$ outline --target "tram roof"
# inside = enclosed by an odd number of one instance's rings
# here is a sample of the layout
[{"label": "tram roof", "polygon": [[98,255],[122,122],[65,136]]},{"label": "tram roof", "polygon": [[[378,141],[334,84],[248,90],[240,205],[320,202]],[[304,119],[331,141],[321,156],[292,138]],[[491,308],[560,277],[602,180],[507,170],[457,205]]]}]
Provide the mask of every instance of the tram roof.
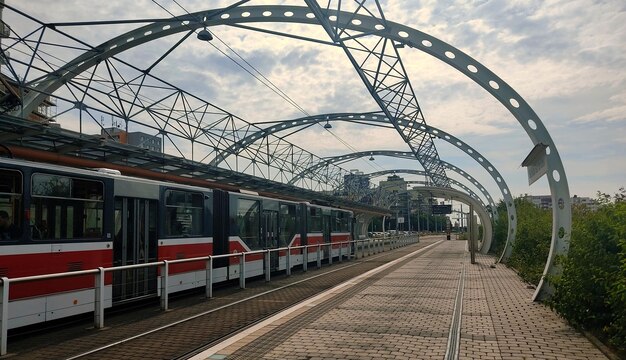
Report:
[{"label": "tram roof", "polygon": [[0,152],[12,153],[10,147],[19,147],[76,158],[97,161],[124,167],[138,168],[158,174],[172,174],[189,180],[204,181],[206,187],[235,191],[241,188],[256,191],[261,195],[300,201],[322,200],[336,206],[351,210],[358,213],[365,213],[377,215],[390,215],[390,210],[340,198],[336,196],[302,188],[218,167],[212,167],[202,163],[185,159],[162,153],[102,139],[99,135],[89,136],[41,122],[37,122],[2,114],[0,118]]}]

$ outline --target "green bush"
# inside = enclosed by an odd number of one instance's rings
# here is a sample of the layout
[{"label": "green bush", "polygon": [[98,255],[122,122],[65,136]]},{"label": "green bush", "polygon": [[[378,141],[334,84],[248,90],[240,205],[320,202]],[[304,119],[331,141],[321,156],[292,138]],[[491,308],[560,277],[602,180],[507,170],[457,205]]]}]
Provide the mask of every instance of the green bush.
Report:
[{"label": "green bush", "polygon": [[[596,212],[583,207],[573,207],[571,240],[568,255],[557,259],[557,265],[562,267],[563,273],[558,277],[548,279],[555,286],[555,293],[548,303],[570,322],[594,333],[621,351],[626,351],[626,191],[621,188],[619,193],[613,197],[606,194],[598,194],[598,201],[602,204]],[[522,198],[516,198],[515,202],[517,213],[517,232],[512,254],[508,264],[517,270],[524,280],[536,284],[541,277],[548,254],[551,239],[552,217],[551,210],[540,209]],[[506,211],[502,202],[498,205],[499,220],[496,224],[494,237],[495,241],[492,251],[499,255],[506,240],[507,223]]]},{"label": "green bush", "polygon": [[495,220],[494,232],[491,246],[489,252],[499,257],[504,249],[505,244],[506,244],[508,228],[507,210],[505,202],[502,200],[497,204],[498,216]]},{"label": "green bush", "polygon": [[608,202],[606,194],[599,197],[605,203],[596,211],[590,211],[584,208],[573,207],[573,224],[570,248],[567,258],[560,259],[564,271],[559,278],[554,279],[555,293],[549,304],[572,323],[591,331],[607,339],[620,350],[626,350],[626,201]]},{"label": "green bush", "polygon": [[515,242],[513,246],[512,254],[509,260],[508,264],[517,270],[520,276],[526,281],[534,284],[538,283],[542,275],[548,255],[551,239],[552,217],[551,210],[541,209],[526,199],[519,197],[514,200],[517,214],[517,229]]}]

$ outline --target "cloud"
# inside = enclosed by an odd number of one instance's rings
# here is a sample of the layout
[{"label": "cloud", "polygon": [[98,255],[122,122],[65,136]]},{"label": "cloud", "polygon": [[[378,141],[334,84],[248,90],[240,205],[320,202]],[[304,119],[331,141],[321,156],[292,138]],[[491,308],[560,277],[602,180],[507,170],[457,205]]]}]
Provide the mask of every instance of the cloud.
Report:
[{"label": "cloud", "polygon": [[[592,196],[598,188],[609,192],[621,186],[626,173],[623,158],[626,128],[626,6],[622,0],[591,2],[583,0],[546,2],[534,0],[500,1],[388,1],[381,1],[387,19],[413,27],[445,41],[480,61],[510,85],[531,105],[554,139],[567,170],[572,194]],[[211,46],[196,40],[194,34],[153,69],[154,74],[251,122],[294,118],[306,115],[286,100],[287,96],[307,113],[369,111],[379,109],[341,49],[224,26],[216,26],[209,29],[231,47],[286,95],[263,84],[264,79],[217,40],[212,42],[262,80],[257,79]],[[509,112],[487,92],[457,71],[437,60],[414,49],[405,48],[400,51],[426,122],[458,136],[488,157],[502,173],[514,194],[550,192],[545,181],[528,188],[525,172],[519,165],[533,144]],[[12,4],[46,22],[170,17],[151,1],[65,1],[56,5],[52,13],[42,0]],[[356,150],[406,148],[395,131],[337,123],[332,130]],[[329,156],[352,151],[318,127],[290,136],[289,140],[316,154]],[[172,46],[180,36],[156,41],[119,56],[143,69],[150,65]],[[133,25],[74,27],[65,30],[78,38],[95,45],[137,26]],[[456,160],[496,194],[499,190],[487,173],[455,148],[436,140],[442,158]],[[253,24],[262,28],[328,39],[322,28],[295,24]],[[211,1],[181,0],[181,4],[190,12],[230,5],[230,0]],[[78,51],[48,48],[64,60],[72,59]],[[157,1],[177,15],[186,13],[173,2]],[[400,166],[405,164],[386,159],[380,166]],[[354,162],[356,167],[372,167],[368,162]],[[248,5],[265,5],[269,1],[251,1]],[[303,6],[299,0],[279,2]],[[28,24],[9,23],[17,29]]]}]

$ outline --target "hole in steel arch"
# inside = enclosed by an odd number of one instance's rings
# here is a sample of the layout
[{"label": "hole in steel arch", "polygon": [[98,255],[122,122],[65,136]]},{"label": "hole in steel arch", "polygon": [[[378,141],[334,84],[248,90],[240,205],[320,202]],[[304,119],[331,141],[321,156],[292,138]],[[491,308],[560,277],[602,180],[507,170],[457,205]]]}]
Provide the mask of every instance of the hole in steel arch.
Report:
[{"label": "hole in steel arch", "polygon": [[270,11],[266,11],[262,13],[263,16],[268,17],[272,15],[272,12]]},{"label": "hole in steel arch", "polygon": [[228,19],[230,16],[230,14],[225,14],[227,13],[221,15],[221,19]]},{"label": "hole in steel arch", "polygon": [[565,234],[565,231],[564,227],[560,227],[558,232],[558,236],[561,240],[563,238]]},{"label": "hole in steel arch", "polygon": [[328,17],[330,21],[334,21],[333,22],[337,21],[337,17],[338,16],[332,15]]},{"label": "hole in steel arch", "polygon": [[519,103],[516,99],[512,98],[508,100],[513,107],[518,108],[519,108]]},{"label": "hole in steel arch", "polygon": [[514,220],[514,216],[512,215],[510,216],[511,220]]},{"label": "hole in steel arch", "polygon": [[455,54],[454,53],[450,51],[446,51],[445,53],[446,57],[451,58],[449,59],[453,59],[455,58]]},{"label": "hole in steel arch", "polygon": [[496,81],[491,80],[490,79],[489,84],[493,89],[499,89],[499,85]]},{"label": "hole in steel arch", "polygon": [[560,172],[559,174],[558,170],[554,170],[552,174],[553,179],[557,182],[560,181]]},{"label": "hole in steel arch", "polygon": [[423,46],[427,47],[431,47],[432,45],[432,43],[428,40],[424,40],[421,42]]},{"label": "hole in steel arch", "polygon": [[308,18],[315,18],[315,15],[312,13],[307,13],[306,16]]},{"label": "hole in steel arch", "polygon": [[409,35],[408,33],[404,31],[400,31],[399,33],[398,31],[398,35],[403,38],[407,38]]},{"label": "hole in steel arch", "polygon": [[537,127],[536,123],[532,120],[528,120],[528,124],[529,126],[532,130],[536,130],[537,128]]},{"label": "hole in steel arch", "polygon": [[295,14],[293,12],[289,11],[288,11],[284,13],[284,16],[287,17],[291,17]]},{"label": "hole in steel arch", "polygon": [[467,69],[471,72],[473,73],[477,73],[478,72],[478,68],[477,70],[476,66],[469,64],[471,65],[467,65]]},{"label": "hole in steel arch", "polygon": [[558,204],[559,209],[563,210],[564,206],[564,201],[561,197],[560,199],[559,197]]},{"label": "hole in steel arch", "polygon": [[243,17],[248,17],[250,16],[250,12],[244,12],[240,15]]},{"label": "hole in steel arch", "polygon": [[362,24],[361,20],[355,19],[354,19],[350,22],[355,25],[360,25]]},{"label": "hole in steel arch", "polygon": [[375,27],[375,29],[380,30],[384,30],[385,28],[384,26],[380,24],[376,24]]},{"label": "hole in steel arch", "polygon": [[550,147],[548,146],[545,151],[546,153],[546,155],[550,155],[551,151]]}]

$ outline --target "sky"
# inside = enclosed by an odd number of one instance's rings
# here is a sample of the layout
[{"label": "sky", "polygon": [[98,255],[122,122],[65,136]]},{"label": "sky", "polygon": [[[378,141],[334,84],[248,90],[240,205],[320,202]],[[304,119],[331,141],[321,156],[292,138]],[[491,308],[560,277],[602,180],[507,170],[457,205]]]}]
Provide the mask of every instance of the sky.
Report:
[{"label": "sky", "polygon": [[[626,184],[626,7],[625,1],[380,1],[387,20],[409,26],[442,40],[471,56],[503,79],[529,103],[549,131],[563,161],[571,195],[595,197],[597,191],[614,193]],[[448,65],[416,49],[403,48],[400,53],[427,123],[457,136],[481,153],[499,170],[513,194],[550,194],[545,176],[529,187],[525,168],[520,164],[534,146],[515,118],[485,90]],[[216,26],[209,29],[310,114],[337,112],[362,112],[379,110],[343,52],[333,47],[224,26]],[[212,47],[190,37],[153,70],[154,74],[251,122],[259,122],[297,118],[305,115]],[[48,1],[39,0],[19,1],[6,0],[10,4],[45,22],[84,21],[122,19],[163,18],[170,16],[157,3],[177,15],[230,5],[235,1],[211,1],[177,0],[183,9],[171,0],[108,1],[82,0],[56,1],[52,12]],[[334,124],[332,131],[350,145],[351,150],[320,128],[314,128],[289,137],[290,141],[319,156],[333,156],[367,150],[409,150],[395,131],[347,124]],[[477,179],[496,199],[501,197],[498,187],[485,170],[469,157],[443,140],[434,139],[440,158],[465,170]],[[93,46],[139,25],[78,27],[67,30]],[[379,157],[375,161],[359,160],[341,166],[347,169],[358,169],[366,173],[383,169],[422,168],[416,161]],[[138,65],[152,63],[177,37],[142,46],[120,56]],[[273,23],[262,27],[322,38],[326,35],[319,27]],[[304,1],[251,1],[248,5],[288,4],[304,6]],[[69,49],[67,54],[58,54],[63,59],[72,57]],[[224,45],[213,40],[217,47],[227,51]],[[451,178],[462,181],[458,175],[448,172]],[[406,180],[418,180],[415,176],[407,176]]]}]

